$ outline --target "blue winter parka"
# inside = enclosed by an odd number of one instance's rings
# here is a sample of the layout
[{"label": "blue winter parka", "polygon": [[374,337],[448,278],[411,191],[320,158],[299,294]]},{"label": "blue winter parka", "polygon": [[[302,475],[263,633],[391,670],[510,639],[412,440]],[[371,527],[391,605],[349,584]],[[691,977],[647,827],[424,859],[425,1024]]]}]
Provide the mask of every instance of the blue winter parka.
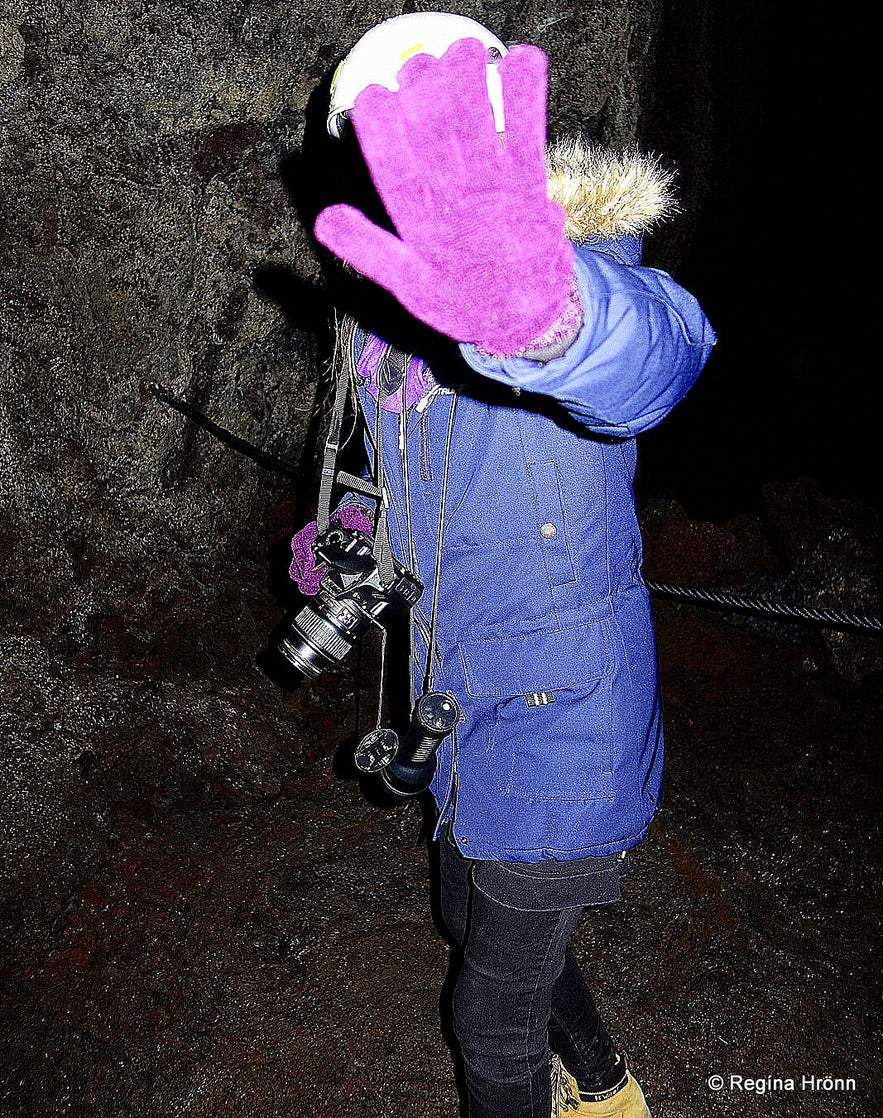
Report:
[{"label": "blue winter parka", "polygon": [[[470,858],[528,862],[606,854],[630,848],[643,839],[660,800],[663,758],[663,730],[651,605],[641,572],[641,542],[634,500],[635,436],[658,423],[692,386],[714,344],[714,334],[696,299],[665,273],[639,265],[640,236],[592,237],[575,245],[577,283],[584,314],[582,328],[564,354],[546,362],[490,357],[469,344],[459,347],[464,360],[480,377],[456,389],[433,389],[407,412],[403,450],[399,415],[383,411],[384,470],[393,551],[427,586],[415,612],[415,659],[424,670],[436,570],[440,504],[444,509],[436,627],[438,657],[433,689],[453,692],[464,717],[440,749],[432,789],[439,811],[438,828],[448,822],[459,849]],[[374,422],[376,402],[363,385],[358,389],[369,429]],[[503,387],[481,392],[488,379]]]}]

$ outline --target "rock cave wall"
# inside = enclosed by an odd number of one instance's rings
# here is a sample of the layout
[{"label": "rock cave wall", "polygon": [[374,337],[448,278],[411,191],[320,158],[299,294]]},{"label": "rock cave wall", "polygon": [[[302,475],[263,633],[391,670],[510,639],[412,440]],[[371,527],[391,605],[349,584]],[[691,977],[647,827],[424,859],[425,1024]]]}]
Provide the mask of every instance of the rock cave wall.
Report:
[{"label": "rock cave wall", "polygon": [[[320,265],[293,201],[300,184],[285,177],[301,151],[308,105],[349,43],[377,20],[401,13],[398,4],[344,4],[321,8],[263,0],[219,6],[198,0],[162,5],[137,2],[35,4],[12,0],[0,22],[4,133],[0,181],[4,298],[0,319],[4,356],[1,430],[3,555],[15,578],[15,613],[27,614],[50,602],[72,648],[89,642],[91,620],[109,600],[138,600],[161,564],[178,565],[182,556],[207,570],[237,554],[260,554],[287,529],[295,495],[308,487],[313,465],[303,459],[320,369],[327,356],[329,308],[322,304]],[[577,13],[546,4],[460,3],[451,8],[493,25],[504,38],[535,41],[552,55],[551,130],[583,129],[616,146],[637,139],[643,91],[652,83],[654,42],[665,5],[636,2],[587,4]],[[157,381],[227,429],[302,469],[304,487],[256,467],[162,405],[147,389]]]}]

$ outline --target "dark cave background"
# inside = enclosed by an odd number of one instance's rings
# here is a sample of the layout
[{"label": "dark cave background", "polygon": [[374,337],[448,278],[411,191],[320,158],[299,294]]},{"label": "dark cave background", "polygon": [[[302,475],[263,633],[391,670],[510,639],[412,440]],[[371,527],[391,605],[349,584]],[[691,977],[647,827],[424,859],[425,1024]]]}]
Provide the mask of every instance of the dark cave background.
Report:
[{"label": "dark cave background", "polygon": [[[431,923],[420,808],[379,806],[351,777],[345,751],[376,668],[376,647],[355,664],[305,690],[267,667],[272,633],[297,600],[287,581],[288,537],[311,513],[331,315],[323,265],[303,223],[330,180],[315,128],[330,70],[357,37],[380,19],[432,5],[117,0],[8,2],[0,13],[0,557],[0,707],[5,777],[0,795],[4,1042],[0,1065],[0,1117],[93,1116],[455,1115],[457,1078],[441,1035],[435,989],[444,979],[444,948]],[[856,20],[827,6],[688,0],[598,0],[571,6],[492,1],[450,4],[510,40],[537,43],[551,55],[550,134],[579,131],[614,148],[636,143],[676,165],[682,213],[648,240],[645,257],[698,295],[720,338],[698,385],[668,419],[640,439],[639,495],[650,577],[856,611],[880,612],[880,467],[864,168],[857,166],[870,62]],[[809,626],[656,601],[670,755],[665,805],[643,848],[630,901],[590,923],[579,943],[609,1018],[635,1062],[655,1115],[878,1115],[879,998],[881,645],[870,632]],[[858,1090],[839,1094],[713,1095],[704,1080],[725,1068],[746,1074],[856,1075]],[[294,476],[265,467],[168,407],[149,390],[154,383],[291,468]]]}]

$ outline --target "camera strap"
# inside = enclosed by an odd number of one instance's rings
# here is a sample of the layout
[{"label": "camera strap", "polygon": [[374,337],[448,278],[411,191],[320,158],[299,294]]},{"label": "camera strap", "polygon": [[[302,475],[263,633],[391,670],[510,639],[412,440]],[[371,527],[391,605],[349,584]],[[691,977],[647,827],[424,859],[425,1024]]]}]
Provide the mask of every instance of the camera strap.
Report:
[{"label": "camera strap", "polygon": [[378,380],[378,390],[375,419],[374,452],[374,464],[375,484],[381,496],[378,501],[374,537],[374,556],[377,563],[380,580],[384,588],[391,586],[395,578],[393,556],[389,536],[389,526],[388,522],[389,504],[384,485],[384,473],[382,407],[387,395]]},{"label": "camera strap", "polygon": [[[317,513],[318,533],[325,531],[330,523],[331,497],[335,485],[340,484],[374,499],[376,503],[373,552],[382,584],[388,587],[395,580],[393,554],[389,536],[389,499],[385,489],[383,431],[383,404],[395,391],[402,390],[402,402],[399,437],[403,466],[411,568],[416,566],[411,528],[407,444],[406,377],[400,377],[392,346],[384,349],[375,380],[378,391],[373,427],[374,476],[371,482],[345,471],[337,469],[344,415],[356,373],[356,321],[347,317],[342,328],[336,331],[337,341],[333,362],[338,371],[328,435],[325,443]],[[424,694],[433,690],[437,654],[437,617],[451,448],[457,393],[453,391],[446,432],[433,579],[432,601],[427,643],[427,660],[423,683]],[[406,371],[409,358],[405,355],[404,366]],[[412,667],[414,662],[414,651],[412,647]],[[410,627],[413,643],[413,623]]]},{"label": "camera strap", "polygon": [[373,539],[373,551],[383,587],[390,586],[394,580],[393,554],[389,538],[388,515],[388,498],[384,490],[381,419],[383,402],[388,394],[379,390],[374,435],[374,478],[372,483],[345,471],[337,470],[337,458],[340,450],[343,421],[355,371],[355,338],[357,326],[354,320],[347,319],[342,331],[336,331],[337,340],[333,361],[338,371],[328,433],[325,442],[317,508],[317,528],[319,535],[328,529],[330,521],[332,492],[336,484],[342,484],[374,499],[376,503]]},{"label": "camera strap", "polygon": [[453,392],[446,433],[442,482],[439,504],[439,513],[430,623],[426,671],[424,675],[423,692],[428,693],[434,690],[435,663],[437,652],[437,616],[444,534],[445,528],[445,515],[454,419],[458,395]]},{"label": "camera strap", "polygon": [[[329,527],[331,495],[337,478],[336,461],[339,450],[342,425],[348,393],[348,377],[345,369],[342,365],[338,375],[328,434],[325,442],[317,507],[317,527],[319,536]],[[337,356],[335,352],[335,365]]]}]

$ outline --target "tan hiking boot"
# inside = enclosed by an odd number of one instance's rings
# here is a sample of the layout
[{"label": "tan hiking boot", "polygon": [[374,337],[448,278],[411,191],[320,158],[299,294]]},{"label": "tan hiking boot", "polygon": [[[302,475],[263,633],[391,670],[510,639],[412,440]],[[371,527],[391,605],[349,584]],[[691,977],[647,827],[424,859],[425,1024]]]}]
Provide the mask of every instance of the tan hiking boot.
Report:
[{"label": "tan hiking boot", "polygon": [[630,1073],[626,1071],[624,1084],[607,1098],[588,1101],[580,1098],[577,1083],[564,1066],[557,1054],[552,1053],[550,1059],[552,1083],[552,1118],[651,1118],[642,1090]]}]

